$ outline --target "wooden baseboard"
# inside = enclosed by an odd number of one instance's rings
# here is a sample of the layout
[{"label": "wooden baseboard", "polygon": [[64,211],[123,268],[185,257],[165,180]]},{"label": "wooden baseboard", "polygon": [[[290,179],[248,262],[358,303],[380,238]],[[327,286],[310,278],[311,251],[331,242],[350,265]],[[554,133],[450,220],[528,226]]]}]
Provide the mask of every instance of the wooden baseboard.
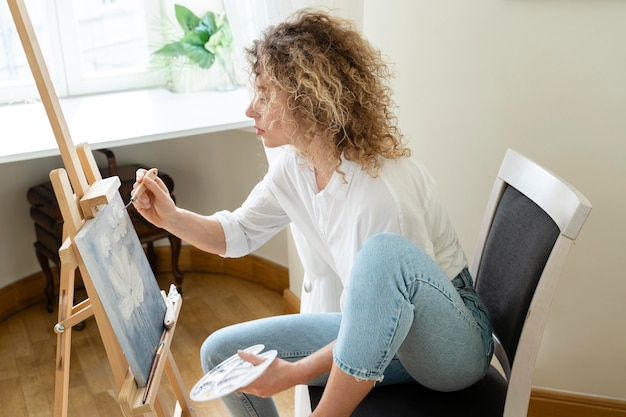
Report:
[{"label": "wooden baseboard", "polygon": [[[204,252],[191,246],[185,245],[181,250],[179,261],[179,268],[183,271],[192,271],[227,275],[255,282],[277,292],[281,293],[289,287],[289,274],[287,268],[258,256],[250,255],[240,258],[224,258]],[[44,292],[46,280],[43,272],[38,272],[8,285],[0,290],[0,321],[14,314],[38,303],[45,305],[46,299]],[[157,272],[171,272],[170,246],[158,246],[154,248],[157,256]],[[56,279],[54,291],[58,291],[59,270],[55,267],[51,267],[52,273]],[[78,275],[77,288],[83,286]]]},{"label": "wooden baseboard", "polygon": [[[183,254],[181,250],[181,256],[179,264],[182,270],[211,273],[223,274],[251,281],[262,285],[272,290],[282,293],[285,289],[289,287],[289,277],[288,268],[263,258],[253,255],[249,255],[239,258],[224,258],[220,256],[207,253],[191,246],[184,246],[182,249],[189,253]],[[169,247],[161,247],[164,254],[158,256],[161,262],[169,263]],[[160,262],[158,268],[162,267]],[[169,269],[158,269],[166,271]]]},{"label": "wooden baseboard", "polygon": [[283,298],[285,305],[285,314],[294,314],[299,313],[300,309],[300,299],[289,289],[285,289],[283,292]]},{"label": "wooden baseboard", "polygon": [[564,392],[546,389],[534,388],[531,394],[528,417],[626,417],[626,400],[622,400]]},{"label": "wooden baseboard", "polygon": [[[282,293],[289,285],[289,275],[288,268],[255,255],[249,255],[239,258],[226,258],[205,252],[189,245],[183,245],[179,260],[179,268],[183,271],[222,274],[247,280],[260,284],[272,290]],[[171,272],[170,246],[159,246],[154,248],[157,256],[157,272]]]},{"label": "wooden baseboard", "polygon": [[43,272],[32,275],[10,284],[0,290],[0,321],[1,321],[14,314],[37,303],[44,303],[46,298],[44,294],[45,282],[45,278]]}]

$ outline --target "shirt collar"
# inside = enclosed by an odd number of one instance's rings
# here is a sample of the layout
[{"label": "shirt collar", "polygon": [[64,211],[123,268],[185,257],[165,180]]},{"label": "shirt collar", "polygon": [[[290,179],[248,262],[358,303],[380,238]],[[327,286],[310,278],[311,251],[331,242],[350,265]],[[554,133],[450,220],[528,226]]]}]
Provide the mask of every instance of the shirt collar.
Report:
[{"label": "shirt collar", "polygon": [[337,172],[334,172],[329,183],[321,193],[326,194],[338,200],[342,200],[346,198],[348,190],[356,169],[361,167],[355,162],[346,160],[342,153],[340,170],[344,172],[344,176],[343,176]]}]

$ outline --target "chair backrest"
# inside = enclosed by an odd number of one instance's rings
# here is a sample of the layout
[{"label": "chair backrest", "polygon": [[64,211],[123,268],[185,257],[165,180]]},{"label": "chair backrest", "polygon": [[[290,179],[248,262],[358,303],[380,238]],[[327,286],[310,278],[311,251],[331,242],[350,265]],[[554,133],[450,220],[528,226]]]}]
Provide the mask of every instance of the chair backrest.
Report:
[{"label": "chair backrest", "polygon": [[491,194],[479,236],[472,267],[472,274],[475,278],[477,293],[488,309],[493,326],[496,343],[496,354],[509,381],[505,415],[526,415],[530,393],[532,372],[554,292],[567,252],[581,229],[591,209],[589,201],[578,191],[552,173],[512,150],[507,150]]},{"label": "chair backrest", "polygon": [[519,339],[534,292],[560,231],[551,217],[526,196],[508,184],[504,190],[493,219],[479,266],[477,292],[488,309],[495,334],[511,362],[515,356]]}]

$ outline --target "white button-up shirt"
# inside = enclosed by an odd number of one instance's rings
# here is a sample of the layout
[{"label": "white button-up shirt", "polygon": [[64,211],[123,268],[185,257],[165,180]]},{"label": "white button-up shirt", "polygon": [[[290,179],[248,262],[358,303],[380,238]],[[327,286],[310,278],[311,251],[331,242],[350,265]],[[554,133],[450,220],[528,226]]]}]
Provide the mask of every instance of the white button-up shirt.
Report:
[{"label": "white button-up shirt", "polygon": [[335,172],[324,190],[318,192],[313,169],[294,152],[285,150],[271,165],[265,177],[252,191],[242,206],[233,212],[223,211],[216,213],[216,217],[222,224],[226,238],[226,257],[239,257],[252,252],[286,226],[291,224],[297,249],[305,271],[301,312],[338,311],[349,286],[351,269],[358,251],[367,238],[379,232],[393,232],[412,240],[436,261],[452,280],[468,263],[435,189],[434,181],[426,169],[409,158],[402,158],[396,161],[386,160],[377,178],[371,177],[354,162],[342,160],[341,170],[345,173],[345,179]]}]

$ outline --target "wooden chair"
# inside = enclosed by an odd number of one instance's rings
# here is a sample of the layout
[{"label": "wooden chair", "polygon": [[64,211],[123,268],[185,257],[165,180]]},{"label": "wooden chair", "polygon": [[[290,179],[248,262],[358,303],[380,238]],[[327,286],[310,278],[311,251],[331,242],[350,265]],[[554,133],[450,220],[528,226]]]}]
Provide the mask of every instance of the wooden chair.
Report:
[{"label": "wooden chair", "polygon": [[[491,193],[480,231],[471,269],[478,295],[486,305],[493,323],[497,359],[500,364],[500,371],[493,364],[485,378],[463,391],[447,393],[432,391],[415,382],[374,388],[352,415],[356,417],[365,416],[424,417],[428,416],[525,417],[528,410],[533,370],[552,299],[567,253],[577,237],[591,209],[589,201],[578,191],[555,175],[512,150],[507,150]],[[324,388],[309,387],[312,408],[319,403]]]}]

